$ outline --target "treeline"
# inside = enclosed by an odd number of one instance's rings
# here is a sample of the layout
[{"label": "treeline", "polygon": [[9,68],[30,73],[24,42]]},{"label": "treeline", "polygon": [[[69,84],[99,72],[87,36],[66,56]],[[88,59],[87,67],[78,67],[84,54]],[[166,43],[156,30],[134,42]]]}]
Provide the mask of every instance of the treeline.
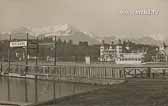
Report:
[{"label": "treeline", "polygon": [[[78,62],[83,61],[85,60],[85,56],[90,56],[92,61],[97,61],[99,56],[99,49],[100,45],[88,45],[88,42],[79,42],[79,44],[74,44],[72,40],[67,41],[65,40],[57,39],[56,44],[56,55],[57,61],[74,61]],[[54,40],[50,39],[39,39],[38,41],[39,45],[38,52],[38,58],[45,61],[47,57],[54,58],[55,56],[55,44]],[[20,57],[23,62],[26,54],[26,49],[24,48],[10,48],[11,54],[10,52],[11,61],[18,61]],[[7,61],[8,59],[8,50],[9,42],[7,41],[0,41],[0,57],[1,61]],[[37,55],[37,50],[35,49],[29,49],[29,52],[28,52],[31,57],[33,57]],[[18,54],[19,56],[15,55]],[[33,46],[36,47],[36,46],[37,45]],[[40,45],[41,44],[43,45]]]},{"label": "treeline", "polygon": [[[56,42],[56,53],[57,61],[75,61],[77,62],[84,61],[86,55],[91,57],[91,61],[98,61],[98,60],[100,53],[100,44],[94,45],[88,45],[88,42],[79,42],[78,44],[74,44],[72,40],[67,40],[69,41],[63,40],[62,40],[58,38]],[[137,44],[131,41],[123,41],[119,40],[119,42],[123,47],[123,51],[126,52],[135,52],[139,51],[140,52],[146,52],[144,61],[152,61],[152,56],[156,55],[157,51],[158,52],[156,48],[158,48],[157,46],[141,44]],[[38,54],[38,58],[42,60],[46,60],[47,56],[48,57],[54,58],[55,54],[55,43],[53,39],[49,38],[45,39],[39,39],[39,44],[45,44],[46,42],[46,45],[39,45]],[[0,41],[0,57],[1,61],[7,61],[8,57],[8,48],[9,42],[7,41]],[[21,48],[11,48],[11,58],[13,61],[17,61],[20,56],[20,58],[24,57],[25,53],[25,49]],[[37,55],[37,51],[33,49],[32,51],[30,48],[29,53],[30,56],[35,56]],[[20,55],[16,57],[16,53]],[[129,48],[129,49],[127,48],[128,46]],[[23,58],[22,60],[24,60]]]},{"label": "treeline", "polygon": [[[100,45],[88,45],[88,42],[79,42],[79,44],[74,44],[72,40],[67,41],[65,40],[58,39],[56,43],[56,56],[58,61],[84,61],[85,57],[86,56],[90,56],[92,61],[97,61],[99,56],[99,49]],[[55,55],[55,46],[53,42],[53,45],[40,46],[40,51],[39,53],[42,58],[47,56],[54,57]]]}]

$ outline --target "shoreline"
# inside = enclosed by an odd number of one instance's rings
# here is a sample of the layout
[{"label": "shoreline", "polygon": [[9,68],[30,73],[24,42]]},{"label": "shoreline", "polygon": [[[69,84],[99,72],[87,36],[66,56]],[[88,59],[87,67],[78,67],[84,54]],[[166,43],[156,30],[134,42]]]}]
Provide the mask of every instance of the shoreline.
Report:
[{"label": "shoreline", "polygon": [[[40,76],[36,75],[38,76],[37,79],[38,80],[52,81],[56,81],[70,83],[74,83],[87,84],[96,85],[105,86],[110,85],[117,84],[125,82],[125,80],[121,79],[109,79],[108,82],[106,78],[105,80],[99,79],[83,79],[83,81],[81,77],[81,79],[79,78],[70,78],[70,79],[65,77],[59,78],[52,78],[55,76],[50,76],[50,77],[46,75],[47,76],[43,75],[45,76]],[[1,76],[7,77],[22,78],[33,79],[33,80],[35,79],[35,75],[28,75],[28,74],[25,76],[21,76],[20,74],[14,73],[10,73],[8,74],[0,75]]]}]

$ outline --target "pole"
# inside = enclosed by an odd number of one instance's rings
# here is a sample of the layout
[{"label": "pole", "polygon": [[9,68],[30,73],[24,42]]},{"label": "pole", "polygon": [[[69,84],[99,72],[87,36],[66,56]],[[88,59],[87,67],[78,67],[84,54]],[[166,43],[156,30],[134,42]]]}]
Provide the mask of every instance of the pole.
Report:
[{"label": "pole", "polygon": [[27,41],[26,51],[25,62],[26,66],[25,71],[25,76],[27,74],[28,70],[28,54],[29,52],[28,49],[29,51],[28,46],[29,45],[28,42],[29,37],[27,36],[29,36],[27,32],[26,43]]},{"label": "pole", "polygon": [[11,78],[7,77],[7,81],[8,93],[8,101],[12,100],[10,98],[10,79]]},{"label": "pole", "polygon": [[28,102],[28,93],[27,82],[27,78],[26,75],[24,81],[25,79],[25,102]]},{"label": "pole", "polygon": [[55,85],[55,79],[53,79],[53,97],[55,101],[56,95],[56,93],[55,88],[56,90]]},{"label": "pole", "polygon": [[147,69],[147,77],[150,78],[151,76],[151,68],[149,66]]},{"label": "pole", "polygon": [[55,53],[54,64],[56,67],[56,48],[57,44],[56,39],[56,35],[55,37]]},{"label": "pole", "polygon": [[[54,64],[55,68],[54,71],[56,71],[56,48],[57,44],[56,37],[55,35],[55,53]],[[55,99],[56,97],[56,93],[55,88],[56,90],[55,85],[55,78],[53,81],[53,86],[54,92],[53,90],[54,96],[53,94],[54,98]],[[55,101],[55,100],[54,100],[54,101]]]},{"label": "pole", "polygon": [[[11,51],[10,45],[11,39],[11,35],[10,33],[9,39],[8,52],[8,68],[9,68],[8,73],[9,75],[10,69],[10,65]],[[8,76],[8,82],[7,80],[8,84],[8,101],[10,101],[10,80]]]},{"label": "pole", "polygon": [[137,72],[135,67],[134,71],[135,77],[134,75],[135,79],[137,76]]},{"label": "pole", "polygon": [[37,75],[35,75],[35,103],[39,102],[38,101],[38,93],[37,80]]},{"label": "pole", "polygon": [[38,64],[38,57],[39,47],[38,40],[38,36],[36,39],[36,67]]},{"label": "pole", "polygon": [[8,52],[8,69],[9,67],[8,71],[8,75],[10,71],[10,67],[11,63],[10,65],[11,53],[10,43],[11,41],[11,33],[9,37]]},{"label": "pole", "polygon": [[1,68],[0,77],[1,75],[3,70],[3,66],[1,62]]}]

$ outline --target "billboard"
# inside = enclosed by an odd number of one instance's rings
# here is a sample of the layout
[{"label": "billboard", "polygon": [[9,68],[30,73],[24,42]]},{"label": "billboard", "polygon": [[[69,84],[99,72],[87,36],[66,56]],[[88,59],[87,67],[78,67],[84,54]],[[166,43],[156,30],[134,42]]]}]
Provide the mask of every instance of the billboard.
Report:
[{"label": "billboard", "polygon": [[10,42],[10,47],[23,47],[27,46],[27,41],[19,41],[15,42]]}]

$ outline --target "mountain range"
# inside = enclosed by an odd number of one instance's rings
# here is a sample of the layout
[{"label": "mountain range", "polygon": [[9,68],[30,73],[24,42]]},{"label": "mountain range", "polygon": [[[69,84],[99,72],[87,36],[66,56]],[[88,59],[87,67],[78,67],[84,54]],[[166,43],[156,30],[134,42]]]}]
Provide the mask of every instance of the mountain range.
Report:
[{"label": "mountain range", "polygon": [[[109,43],[112,41],[116,42],[119,40],[117,39],[124,40],[129,40],[138,43],[145,44],[156,45],[161,44],[162,40],[164,40],[164,38],[160,39],[157,38],[158,34],[157,37],[154,33],[154,35],[127,35],[115,34],[107,36],[101,35],[103,36],[98,36],[92,33],[88,32],[82,31],[71,25],[67,24],[62,24],[64,25],[59,25],[43,27],[32,28],[30,27],[20,27],[15,29],[10,32],[11,34],[13,39],[25,39],[26,37],[26,32],[30,35],[29,38],[34,38],[38,36],[39,37],[50,37],[57,36],[57,38],[59,38],[63,40],[73,40],[74,43],[78,43],[80,41],[88,41],[89,44],[100,44],[102,40],[103,40],[108,43]],[[10,39],[9,38],[9,33],[2,32],[4,33],[0,33],[0,40]]]}]

